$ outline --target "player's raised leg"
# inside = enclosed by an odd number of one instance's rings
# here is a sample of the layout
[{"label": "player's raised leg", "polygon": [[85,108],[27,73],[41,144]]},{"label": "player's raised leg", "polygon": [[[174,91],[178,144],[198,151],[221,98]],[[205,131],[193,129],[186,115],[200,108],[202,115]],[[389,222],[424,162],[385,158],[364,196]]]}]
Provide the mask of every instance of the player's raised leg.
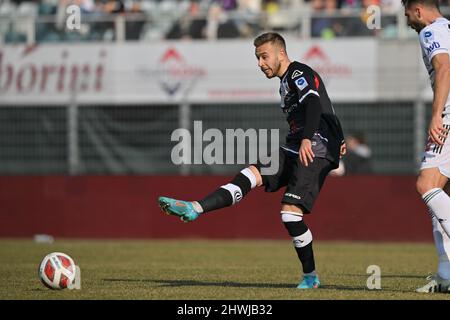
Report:
[{"label": "player's raised leg", "polygon": [[197,219],[200,214],[208,212],[236,204],[252,189],[262,185],[262,178],[258,170],[255,166],[250,166],[241,171],[227,184],[220,187],[212,193],[201,200],[197,201],[187,201],[174,199],[166,197],[159,197],[158,200],[161,209],[168,214],[178,216],[185,222],[189,222]]}]

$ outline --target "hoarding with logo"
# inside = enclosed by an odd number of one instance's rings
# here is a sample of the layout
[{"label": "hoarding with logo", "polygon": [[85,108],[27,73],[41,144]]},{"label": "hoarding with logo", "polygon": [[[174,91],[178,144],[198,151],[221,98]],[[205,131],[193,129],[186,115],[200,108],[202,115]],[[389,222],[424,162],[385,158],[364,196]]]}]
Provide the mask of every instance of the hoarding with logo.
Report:
[{"label": "hoarding with logo", "polygon": [[[235,40],[231,41],[209,42],[188,41],[149,43],[99,44],[63,44],[4,46],[0,48],[0,104],[65,104],[69,103],[88,104],[94,103],[111,104],[192,103],[247,102],[262,103],[279,101],[278,78],[267,80],[257,65],[251,40]],[[308,64],[321,74],[332,101],[371,101],[377,99],[377,43],[372,39],[362,40],[323,41],[315,42],[287,38],[287,48],[290,58]]]}]

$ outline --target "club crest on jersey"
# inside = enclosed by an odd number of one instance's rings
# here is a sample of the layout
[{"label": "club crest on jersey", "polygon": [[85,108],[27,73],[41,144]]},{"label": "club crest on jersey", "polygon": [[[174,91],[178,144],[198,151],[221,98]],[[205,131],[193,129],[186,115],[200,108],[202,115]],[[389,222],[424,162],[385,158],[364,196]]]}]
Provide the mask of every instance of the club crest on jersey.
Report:
[{"label": "club crest on jersey", "polygon": [[299,78],[299,79],[295,81],[296,86],[301,90],[305,89],[308,85],[308,84],[305,78],[303,77]]},{"label": "club crest on jersey", "polygon": [[302,71],[296,70],[295,70],[292,75],[291,79],[295,79],[295,78],[300,76],[304,73]]}]

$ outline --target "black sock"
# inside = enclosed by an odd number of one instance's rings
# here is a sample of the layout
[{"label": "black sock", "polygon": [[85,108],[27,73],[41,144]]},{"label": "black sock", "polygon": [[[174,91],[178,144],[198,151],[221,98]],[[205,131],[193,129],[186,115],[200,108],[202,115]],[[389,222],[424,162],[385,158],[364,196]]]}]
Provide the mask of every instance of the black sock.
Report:
[{"label": "black sock", "polygon": [[198,202],[201,206],[203,208],[203,212],[207,212],[225,207],[232,205],[233,201],[233,199],[229,191],[223,188],[218,188],[217,190],[207,196],[203,199],[198,201]]},{"label": "black sock", "polygon": [[[299,259],[302,265],[303,271],[305,273],[309,273],[315,270],[315,263],[313,250],[312,243],[312,237],[308,228],[302,219],[301,221],[289,222],[284,222],[284,224],[289,233],[290,237],[297,238],[300,242],[298,245],[296,239],[294,239],[294,246],[297,253]],[[303,246],[302,243],[302,237],[298,238],[299,236],[306,236],[304,242],[309,240],[306,239],[310,239],[310,242]]]},{"label": "black sock", "polygon": [[309,273],[315,270],[315,263],[313,251],[312,242],[309,243],[309,244],[304,247],[299,248],[295,247],[295,249],[300,260],[302,265],[303,273]]},{"label": "black sock", "polygon": [[198,202],[201,206],[203,208],[203,212],[207,212],[229,206],[238,202],[251,190],[251,183],[248,177],[241,172],[228,184],[223,186],[222,186],[215,191]]}]

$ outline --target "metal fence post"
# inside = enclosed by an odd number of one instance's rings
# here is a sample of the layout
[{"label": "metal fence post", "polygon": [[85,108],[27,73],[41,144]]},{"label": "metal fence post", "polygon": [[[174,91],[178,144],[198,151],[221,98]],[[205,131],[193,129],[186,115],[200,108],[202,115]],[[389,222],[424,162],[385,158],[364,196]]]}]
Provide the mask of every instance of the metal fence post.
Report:
[{"label": "metal fence post", "polygon": [[397,25],[398,35],[398,39],[406,39],[407,37],[408,27],[406,18],[402,9],[397,12]]},{"label": "metal fence post", "polygon": [[36,41],[36,22],[34,18],[32,17],[28,17],[25,19],[26,29],[26,37],[27,45],[31,45],[35,43]]},{"label": "metal fence post", "polygon": [[115,25],[116,41],[119,42],[124,42],[126,39],[126,32],[125,27],[126,29],[125,22],[126,22],[125,17],[121,15],[117,15],[115,18]]},{"label": "metal fence post", "polygon": [[426,106],[424,100],[420,98],[414,103],[415,125],[415,135],[414,133],[415,139],[415,158],[417,167],[419,167],[421,162],[422,156],[425,146],[426,141],[425,140],[425,130]]},{"label": "metal fence post", "polygon": [[312,14],[310,9],[308,8],[310,7],[305,6],[301,13],[301,38],[305,39],[309,39],[312,37],[311,30],[311,23],[312,19],[311,14]]},{"label": "metal fence post", "polygon": [[[179,105],[179,109],[178,116],[179,127],[185,129],[190,130],[191,124],[191,105],[188,103],[183,103]],[[183,164],[181,165],[180,166],[180,174],[185,176],[190,174],[190,165],[188,164]],[[186,145],[190,142],[186,140],[188,139],[183,139],[184,147],[185,150],[192,147],[192,144]]]},{"label": "metal fence post", "polygon": [[67,131],[68,163],[68,167],[69,175],[76,175],[80,173],[80,163],[78,131],[78,115],[77,92],[77,88],[73,88],[71,91],[70,101],[67,107]]}]

